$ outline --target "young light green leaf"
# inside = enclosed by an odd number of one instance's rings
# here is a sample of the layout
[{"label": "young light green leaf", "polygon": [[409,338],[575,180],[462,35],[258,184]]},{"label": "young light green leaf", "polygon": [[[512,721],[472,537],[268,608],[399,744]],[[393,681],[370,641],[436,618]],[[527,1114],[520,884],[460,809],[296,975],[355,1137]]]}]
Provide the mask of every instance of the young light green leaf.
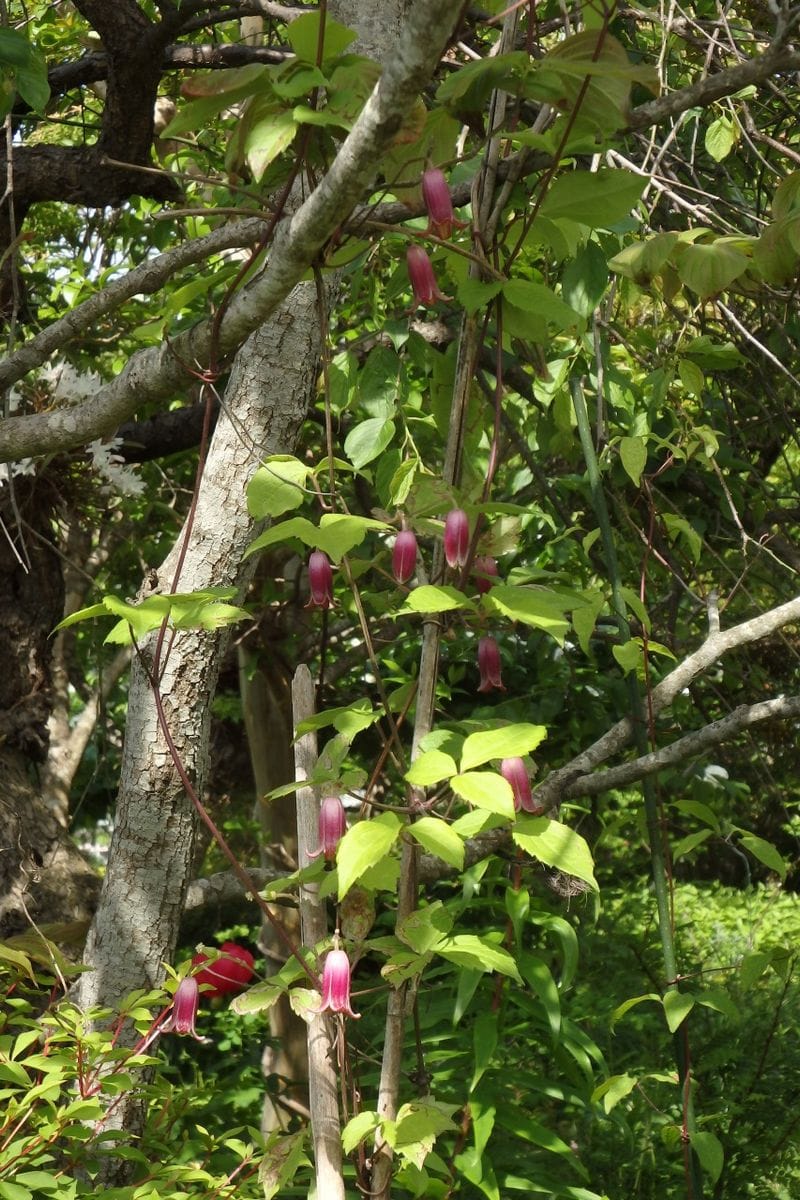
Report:
[{"label": "young light green leaf", "polygon": [[533,857],[546,864],[586,882],[596,892],[598,887],[593,871],[593,859],[586,840],[570,827],[545,817],[535,817],[521,812],[512,831],[513,841]]},{"label": "young light green leaf", "polygon": [[350,828],[340,842],[337,851],[337,861],[339,889],[339,900],[343,899],[354,883],[388,854],[400,832],[401,822],[394,813],[384,812],[374,820],[360,820]]},{"label": "young light green leaf", "polygon": [[361,1142],[380,1126],[382,1119],[376,1111],[362,1111],[349,1120],[342,1131],[342,1145],[346,1154],[350,1154]]},{"label": "young light green leaf", "polygon": [[270,163],[288,147],[294,139],[298,126],[291,112],[275,110],[265,113],[260,119],[254,122],[247,132],[244,147],[246,160],[257,183],[260,180]]},{"label": "young light green leaf", "polygon": [[422,585],[411,590],[400,612],[409,611],[424,613],[436,613],[460,609],[474,609],[475,605],[467,596],[456,588],[444,585]]},{"label": "young light green leaf", "polygon": [[367,419],[356,426],[348,433],[344,445],[345,453],[355,469],[359,470],[383,453],[394,437],[395,425],[392,420],[379,417]]},{"label": "young light green leaf", "polygon": [[497,772],[471,772],[457,775],[451,779],[451,786],[454,793],[477,808],[498,814],[509,819],[514,819],[513,791],[506,780]]},{"label": "young light green leaf", "polygon": [[511,619],[543,630],[552,636],[561,646],[570,626],[564,616],[565,606],[563,600],[548,589],[537,587],[495,584],[483,598],[483,605],[490,611],[498,611]]},{"label": "young light green leaf", "polygon": [[607,1114],[623,1099],[633,1090],[637,1082],[635,1078],[627,1074],[612,1076],[597,1087],[592,1094],[591,1100],[593,1104],[602,1099],[604,1109]]},{"label": "young light green leaf", "polygon": [[318,548],[328,553],[334,564],[338,564],[344,555],[362,543],[367,533],[372,530],[387,531],[391,528],[387,523],[376,519],[347,514],[327,513],[322,516],[316,538],[316,544]]},{"label": "young light green leaf", "polygon": [[460,934],[441,942],[436,948],[436,953],[442,957],[457,964],[486,972],[497,972],[512,977],[518,982],[522,982],[516,963],[510,953],[503,948],[477,935]]},{"label": "young light green leaf", "polygon": [[518,723],[469,735],[464,743],[460,767],[461,772],[466,772],[492,759],[500,759],[508,757],[522,757],[536,748],[547,735],[547,731],[544,726],[522,723]]},{"label": "young light green leaf", "polygon": [[706,130],[704,141],[706,150],[715,162],[721,162],[730,154],[736,144],[739,132],[738,125],[730,116],[722,115],[710,124]]},{"label": "young light green leaf", "polygon": [[424,787],[431,786],[458,773],[458,769],[455,762],[451,756],[436,749],[432,749],[422,752],[403,777],[414,786]]},{"label": "young light green leaf", "polygon": [[424,817],[409,826],[408,831],[424,848],[458,870],[462,870],[464,863],[464,842],[445,821],[438,817]]},{"label": "young light green leaf", "polygon": [[309,471],[307,466],[292,456],[277,455],[268,457],[262,466],[258,468],[251,479],[247,489],[248,510],[254,518],[275,517],[300,506],[305,498],[303,490]]}]

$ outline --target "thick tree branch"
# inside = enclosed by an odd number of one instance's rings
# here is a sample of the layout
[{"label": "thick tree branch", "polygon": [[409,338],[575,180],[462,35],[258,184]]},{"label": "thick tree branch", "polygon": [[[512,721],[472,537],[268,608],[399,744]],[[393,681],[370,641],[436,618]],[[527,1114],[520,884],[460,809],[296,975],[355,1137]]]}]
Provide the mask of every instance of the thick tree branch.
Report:
[{"label": "thick tree branch", "polygon": [[[789,623],[800,619],[800,598],[796,598],[748,621],[709,636],[699,649],[685,659],[653,689],[650,700],[653,716],[657,715],[670,705],[677,695],[687,687],[695,677],[729,651],[762,639]],[[546,808],[554,807],[566,793],[567,787],[580,777],[587,775],[613,755],[629,744],[634,732],[631,718],[625,718],[614,725],[590,747],[576,756],[562,768],[552,772],[534,792],[535,803]]]},{"label": "thick tree branch", "polygon": [[761,55],[736,66],[708,75],[688,86],[666,94],[633,109],[626,128],[631,131],[641,130],[660,123],[694,107],[704,107],[747,86],[760,83],[778,73],[797,71],[800,66],[800,52],[781,41],[774,43]]},{"label": "thick tree branch", "polygon": [[[459,0],[440,0],[436,5],[419,0],[411,10],[395,54],[391,56],[381,78],[326,175],[299,210],[279,226],[265,271],[233,298],[219,330],[219,350],[222,355],[230,353],[272,313],[313,262],[322,247],[350,212],[374,177],[377,162],[399,130],[404,117],[436,67],[461,10]],[[143,404],[159,401],[187,385],[186,363],[202,366],[209,362],[213,322],[206,320],[168,344],[136,353],[118,377],[82,406],[10,419],[0,425],[0,462],[75,447],[104,434],[111,434]]]}]

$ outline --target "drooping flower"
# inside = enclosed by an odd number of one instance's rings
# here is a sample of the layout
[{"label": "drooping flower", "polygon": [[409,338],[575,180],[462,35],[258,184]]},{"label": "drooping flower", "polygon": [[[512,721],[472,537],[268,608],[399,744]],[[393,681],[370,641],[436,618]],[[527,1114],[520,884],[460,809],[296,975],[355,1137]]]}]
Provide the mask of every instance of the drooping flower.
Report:
[{"label": "drooping flower", "polygon": [[161,1027],[161,1033],[173,1032],[182,1035],[189,1035],[199,1042],[204,1043],[208,1040],[198,1035],[195,1028],[195,1024],[199,1003],[199,988],[197,980],[194,976],[186,976],[180,982],[173,998],[173,1006],[171,1015]]},{"label": "drooping flower", "polygon": [[535,804],[532,797],[531,782],[524,761],[521,757],[512,757],[501,760],[501,774],[511,786],[514,797],[514,807],[517,812],[521,809],[534,814],[542,813],[543,808]]},{"label": "drooping flower", "polygon": [[414,295],[416,305],[429,305],[438,300],[447,300],[451,298],[441,292],[438,285],[432,263],[427,253],[422,247],[412,243],[407,250],[407,265],[409,277]]},{"label": "drooping flower", "polygon": [[505,690],[501,675],[501,663],[500,652],[497,642],[493,637],[488,636],[480,639],[478,646],[478,662],[480,677],[479,693],[487,692],[493,689]]},{"label": "drooping flower", "polygon": [[474,559],[473,569],[475,584],[479,594],[484,594],[490,590],[499,574],[496,560],[490,556],[479,556]]},{"label": "drooping flower", "polygon": [[250,951],[234,942],[226,941],[220,948],[220,958],[209,962],[208,956],[202,953],[196,954],[192,960],[194,966],[204,963],[209,963],[194,975],[198,985],[209,985],[205,991],[206,995],[212,997],[241,991],[254,975],[254,958]]},{"label": "drooping flower", "polygon": [[449,238],[455,224],[462,225],[455,220],[451,197],[446,178],[441,170],[432,167],[424,171],[422,178],[422,192],[429,218],[429,232],[442,239]]},{"label": "drooping flower", "polygon": [[326,860],[331,861],[335,858],[338,845],[346,830],[346,813],[341,799],[337,794],[324,798],[320,806],[319,823],[320,847],[315,851],[309,852],[308,857],[313,859],[323,853]]},{"label": "drooping flower", "polygon": [[322,983],[322,1000],[318,1012],[343,1012],[353,1018],[359,1019],[360,1015],[352,1011],[350,996],[351,969],[348,957],[345,951],[338,949],[328,951],[324,965]]},{"label": "drooping flower", "polygon": [[405,583],[413,576],[416,566],[418,549],[416,535],[410,530],[401,530],[396,537],[392,554],[392,565],[394,577],[399,584]]},{"label": "drooping flower", "polygon": [[470,536],[469,521],[466,513],[461,509],[453,509],[446,516],[444,530],[444,551],[447,562],[451,568],[462,567],[466,564],[469,550]]},{"label": "drooping flower", "polygon": [[310,598],[306,607],[318,607],[324,609],[330,608],[333,604],[333,577],[331,564],[327,555],[323,551],[315,550],[309,555],[308,569],[310,593]]}]

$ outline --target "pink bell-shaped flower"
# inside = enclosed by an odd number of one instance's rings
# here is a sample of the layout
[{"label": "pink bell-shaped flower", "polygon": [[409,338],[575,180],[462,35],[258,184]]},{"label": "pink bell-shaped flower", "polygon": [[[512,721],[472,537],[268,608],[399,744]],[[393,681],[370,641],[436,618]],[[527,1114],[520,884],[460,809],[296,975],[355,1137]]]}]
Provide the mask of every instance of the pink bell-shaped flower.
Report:
[{"label": "pink bell-shaped flower", "polygon": [[497,642],[493,637],[488,636],[480,639],[478,646],[478,662],[480,677],[479,693],[489,692],[493,689],[505,690],[501,676],[501,663],[500,652]]},{"label": "pink bell-shaped flower", "polygon": [[501,760],[501,774],[511,786],[514,797],[514,807],[517,812],[521,809],[534,814],[541,813],[543,808],[534,804],[532,797],[531,782],[524,761],[521,757],[512,757]]},{"label": "pink bell-shaped flower", "polygon": [[416,566],[418,549],[416,535],[410,530],[401,530],[396,537],[392,554],[392,566],[394,577],[399,584],[404,584],[413,576]]},{"label": "pink bell-shaped flower", "polygon": [[352,1011],[350,996],[351,970],[349,960],[345,951],[338,949],[328,951],[324,965],[322,983],[322,1002],[317,1012],[329,1011],[336,1013],[343,1012],[356,1020],[361,1016]]},{"label": "pink bell-shaped flower", "polygon": [[197,980],[194,976],[186,976],[180,982],[173,998],[173,1006],[171,1015],[161,1027],[161,1033],[173,1032],[182,1035],[188,1035],[203,1044],[209,1040],[199,1036],[196,1032],[195,1024],[199,1003],[199,988]]},{"label": "pink bell-shaped flower", "polygon": [[422,247],[412,243],[407,250],[407,267],[416,305],[429,305],[438,300],[447,300],[451,298],[441,292],[438,285],[432,263],[426,251]]},{"label": "pink bell-shaped flower", "polygon": [[422,175],[422,193],[429,218],[429,232],[442,239],[449,238],[456,223],[454,213],[449,188],[444,173],[437,168],[428,168]]},{"label": "pink bell-shaped flower", "polygon": [[331,564],[327,555],[323,551],[315,550],[309,556],[308,567],[310,598],[306,608],[317,607],[324,609],[332,607],[333,603],[333,577]]},{"label": "pink bell-shaped flower", "polygon": [[335,858],[338,845],[346,830],[346,814],[341,798],[337,795],[324,798],[320,807],[319,824],[320,846],[316,851],[309,852],[308,857],[314,859],[322,853],[327,861],[331,861]]},{"label": "pink bell-shaped flower", "polygon": [[477,556],[473,564],[473,571],[476,587],[479,594],[484,594],[490,590],[499,574],[496,560],[490,556]]},{"label": "pink bell-shaped flower", "polygon": [[466,564],[469,550],[470,536],[469,521],[466,513],[461,509],[453,509],[446,516],[444,530],[444,551],[447,562],[451,568],[462,567]]}]

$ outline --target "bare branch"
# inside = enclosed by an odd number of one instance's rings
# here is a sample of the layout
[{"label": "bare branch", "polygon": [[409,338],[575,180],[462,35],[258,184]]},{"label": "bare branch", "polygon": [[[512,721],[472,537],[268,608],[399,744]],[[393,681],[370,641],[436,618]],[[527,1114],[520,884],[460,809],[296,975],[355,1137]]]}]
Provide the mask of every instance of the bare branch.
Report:
[{"label": "bare branch", "polygon": [[[695,677],[729,651],[762,639],[791,622],[800,619],[800,598],[796,598],[727,630],[711,634],[697,650],[686,658],[654,688],[651,697],[652,713],[657,715],[671,704],[675,697],[689,685]],[[633,724],[630,718],[624,718],[613,726],[589,748],[576,756],[563,767],[551,773],[534,792],[534,802],[547,808],[555,806],[577,778],[584,776],[628,745],[633,735]]]}]

